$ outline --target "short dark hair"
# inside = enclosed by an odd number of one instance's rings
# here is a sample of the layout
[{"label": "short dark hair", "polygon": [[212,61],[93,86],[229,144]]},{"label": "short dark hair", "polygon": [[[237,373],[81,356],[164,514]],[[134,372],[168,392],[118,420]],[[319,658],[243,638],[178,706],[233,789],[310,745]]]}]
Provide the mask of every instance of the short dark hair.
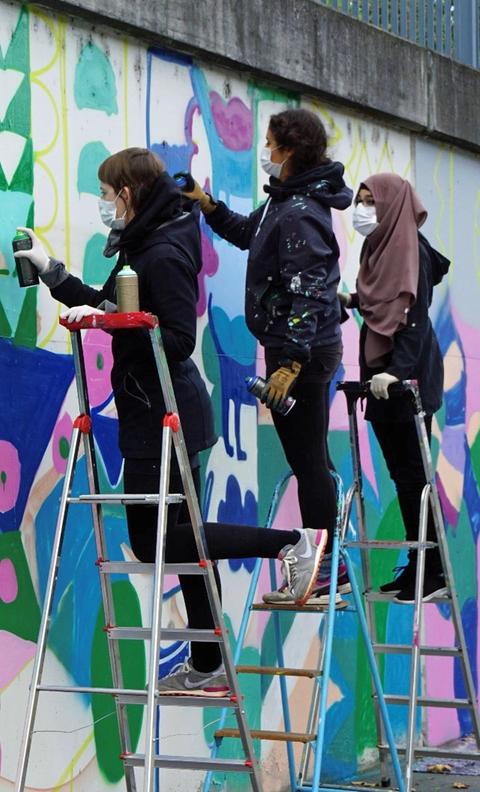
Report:
[{"label": "short dark hair", "polygon": [[289,161],[289,171],[292,176],[298,175],[330,161],[326,154],[328,138],[325,128],[315,113],[305,109],[288,109],[270,117],[269,128],[276,141],[277,145],[294,149]]},{"label": "short dark hair", "polygon": [[130,187],[134,212],[139,211],[148,198],[155,182],[165,171],[165,166],[162,160],[156,154],[145,148],[131,147],[116,153],[107,158],[100,166],[98,172],[98,178],[103,182],[112,186],[117,193],[125,186]]}]

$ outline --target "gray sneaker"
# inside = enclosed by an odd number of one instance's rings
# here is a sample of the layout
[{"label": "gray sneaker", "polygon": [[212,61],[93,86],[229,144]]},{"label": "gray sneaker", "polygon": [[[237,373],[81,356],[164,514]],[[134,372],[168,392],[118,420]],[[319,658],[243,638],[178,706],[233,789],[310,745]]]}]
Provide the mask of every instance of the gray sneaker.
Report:
[{"label": "gray sneaker", "polygon": [[196,671],[191,665],[190,659],[187,659],[181,667],[174,670],[166,677],[158,681],[157,690],[160,695],[172,695],[206,697],[227,697],[231,691],[222,665],[215,671],[206,673]]},{"label": "gray sneaker", "polygon": [[297,605],[304,605],[308,599],[315,585],[318,572],[328,539],[328,531],[320,529],[318,530],[308,529],[297,529],[300,533],[300,538],[296,545],[286,545],[278,556],[282,562],[281,568],[289,591]]}]

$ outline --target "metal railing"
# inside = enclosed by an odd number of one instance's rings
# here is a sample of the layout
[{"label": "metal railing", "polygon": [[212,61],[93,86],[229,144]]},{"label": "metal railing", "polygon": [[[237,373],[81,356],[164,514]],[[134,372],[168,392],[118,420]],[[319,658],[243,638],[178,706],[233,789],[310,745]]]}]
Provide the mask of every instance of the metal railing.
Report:
[{"label": "metal railing", "polygon": [[345,13],[360,20],[474,67],[480,68],[480,0],[315,0],[319,3]]}]

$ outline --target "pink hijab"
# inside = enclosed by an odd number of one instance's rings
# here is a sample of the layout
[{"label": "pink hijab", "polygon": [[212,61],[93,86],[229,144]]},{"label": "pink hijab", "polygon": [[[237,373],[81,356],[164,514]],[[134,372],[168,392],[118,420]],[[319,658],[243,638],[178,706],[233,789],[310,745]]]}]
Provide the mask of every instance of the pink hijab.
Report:
[{"label": "pink hijab", "polygon": [[392,173],[381,173],[370,177],[361,184],[371,192],[374,199],[379,226],[368,236],[362,249],[357,284],[360,311],[368,328],[365,347],[365,358],[368,366],[379,367],[385,365],[387,355],[393,349],[393,335],[406,324],[409,310],[416,300],[419,272],[419,255],[418,228],[426,221],[427,213],[409,182]]}]

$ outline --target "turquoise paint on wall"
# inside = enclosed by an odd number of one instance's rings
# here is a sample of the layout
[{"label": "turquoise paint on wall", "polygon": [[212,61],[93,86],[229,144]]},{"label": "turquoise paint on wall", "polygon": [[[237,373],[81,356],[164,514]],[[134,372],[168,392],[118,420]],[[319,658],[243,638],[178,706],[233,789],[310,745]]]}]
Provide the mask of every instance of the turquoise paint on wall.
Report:
[{"label": "turquoise paint on wall", "polygon": [[82,50],[75,70],[74,95],[76,104],[79,109],[89,108],[102,111],[110,115],[118,113],[116,81],[110,61],[106,54],[93,43],[89,43]]}]

